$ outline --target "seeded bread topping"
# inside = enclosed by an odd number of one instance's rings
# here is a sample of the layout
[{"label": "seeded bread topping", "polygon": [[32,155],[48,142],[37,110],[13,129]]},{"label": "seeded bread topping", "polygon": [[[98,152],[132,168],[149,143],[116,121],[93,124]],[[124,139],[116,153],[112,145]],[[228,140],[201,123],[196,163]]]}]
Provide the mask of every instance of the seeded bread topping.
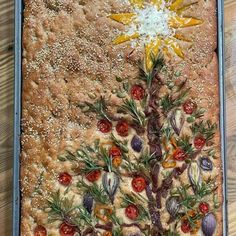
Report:
[{"label": "seeded bread topping", "polygon": [[216,2],[212,0],[93,0],[25,0],[23,43],[23,67],[21,182],[21,235],[75,236],[79,235],[128,236],[159,236],[197,235],[214,236],[222,236],[222,176],[220,152],[218,72],[216,49]]}]

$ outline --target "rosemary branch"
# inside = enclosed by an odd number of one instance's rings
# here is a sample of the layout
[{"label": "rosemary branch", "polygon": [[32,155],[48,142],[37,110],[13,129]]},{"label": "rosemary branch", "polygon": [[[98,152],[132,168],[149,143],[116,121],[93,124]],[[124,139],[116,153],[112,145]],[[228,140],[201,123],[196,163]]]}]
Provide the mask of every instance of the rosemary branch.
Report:
[{"label": "rosemary branch", "polygon": [[144,113],[139,110],[137,106],[137,105],[133,99],[126,99],[122,102],[125,103],[120,107],[119,111],[124,112],[122,113],[129,114],[131,116],[135,124],[140,125],[138,126],[144,127],[146,123],[146,119]]},{"label": "rosemary branch", "polygon": [[77,183],[77,187],[81,190],[82,189],[87,192],[93,197],[95,201],[103,204],[107,204],[109,201],[108,197],[102,186],[97,185],[99,184],[94,183],[93,185],[89,185],[84,182],[83,180],[82,180]]},{"label": "rosemary branch", "polygon": [[85,104],[89,107],[88,111],[93,112],[94,112],[100,116],[102,118],[109,120],[111,123],[111,118],[107,112],[107,107],[104,97],[101,96],[99,100],[98,100],[94,103],[85,102]]},{"label": "rosemary branch", "polygon": [[204,135],[204,136],[208,142],[210,140],[214,137],[215,132],[217,128],[217,124],[215,123],[213,124],[210,120],[204,121],[202,119],[202,121],[194,123],[190,128],[194,135],[197,134],[201,133],[200,134]]}]

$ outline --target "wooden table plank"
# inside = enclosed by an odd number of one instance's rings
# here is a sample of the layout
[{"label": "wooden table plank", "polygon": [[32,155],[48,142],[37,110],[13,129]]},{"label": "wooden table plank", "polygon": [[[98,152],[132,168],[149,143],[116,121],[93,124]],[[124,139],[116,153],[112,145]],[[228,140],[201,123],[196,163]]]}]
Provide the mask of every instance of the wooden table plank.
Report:
[{"label": "wooden table plank", "polygon": [[[13,55],[14,25],[14,7],[13,0],[0,0],[0,236],[6,236],[11,235],[12,230],[11,217],[12,195],[12,180],[13,136],[13,100],[14,78],[14,59]],[[235,76],[236,66],[236,0],[225,0],[225,35],[226,39],[225,48],[226,55],[225,56],[226,61],[225,65],[226,69],[225,73],[226,77],[227,111],[227,138],[228,142],[227,147],[228,171],[228,190],[229,212],[229,236],[236,236],[236,211],[234,210],[236,207],[236,80]]]}]

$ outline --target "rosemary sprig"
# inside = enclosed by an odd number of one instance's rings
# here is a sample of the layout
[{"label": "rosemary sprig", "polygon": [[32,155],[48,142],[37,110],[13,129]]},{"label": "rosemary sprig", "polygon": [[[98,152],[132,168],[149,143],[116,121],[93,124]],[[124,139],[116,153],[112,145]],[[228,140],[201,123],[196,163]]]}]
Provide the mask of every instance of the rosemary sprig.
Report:
[{"label": "rosemary sprig", "polygon": [[127,146],[128,145],[128,141],[127,140],[121,141],[123,140],[118,140],[114,135],[112,132],[111,136],[111,140],[113,141],[115,145],[119,147],[122,151],[122,152],[127,153],[129,152],[129,150]]},{"label": "rosemary sprig", "polygon": [[101,96],[99,100],[98,100],[94,103],[85,102],[85,103],[88,107],[89,108],[88,111],[93,112],[94,112],[100,116],[100,117],[108,120],[111,121],[111,118],[107,112],[107,107],[104,97]]},{"label": "rosemary sprig", "polygon": [[155,154],[154,152],[151,156],[148,149],[145,149],[141,154],[139,158],[139,163],[143,165],[144,165],[145,168],[148,168],[149,166],[150,161],[155,159],[154,154]]},{"label": "rosemary sprig", "polygon": [[217,128],[217,124],[216,123],[212,124],[213,123],[209,120],[205,121],[202,120],[202,121],[194,123],[190,128],[194,135],[199,134],[205,135],[204,136],[208,142],[210,140],[214,137],[215,132]]},{"label": "rosemary sprig", "polygon": [[162,97],[160,101],[160,105],[164,113],[166,114],[171,110],[176,107],[180,106],[184,101],[189,92],[190,88],[189,88],[180,92],[175,98],[170,94],[169,93]]},{"label": "rosemary sprig", "polygon": [[109,201],[109,199],[107,195],[102,186],[97,185],[99,184],[94,183],[93,185],[89,185],[87,184],[82,180],[81,180],[77,183],[77,187],[81,190],[82,189],[87,192],[93,197],[95,201],[103,204],[107,204]]},{"label": "rosemary sprig", "polygon": [[77,157],[76,159],[76,155],[71,152],[72,151],[66,150],[65,153],[59,156],[58,159],[59,160],[63,162],[67,161],[65,160],[72,161],[76,161]]},{"label": "rosemary sprig", "polygon": [[133,99],[125,99],[123,102],[123,104],[119,109],[120,112],[127,114],[129,114],[132,118],[135,124],[140,125],[138,126],[144,127],[146,123],[146,119],[144,113],[139,110],[137,106],[137,105]]},{"label": "rosemary sprig", "polygon": [[94,157],[88,150],[86,147],[83,147],[77,151],[77,156],[78,160],[84,163],[86,165],[80,170],[84,173],[88,173],[91,172],[95,170],[100,170],[104,168],[100,166],[99,166]]},{"label": "rosemary sprig", "polygon": [[78,207],[73,206],[73,203],[74,199],[69,199],[65,197],[61,197],[59,190],[56,193],[52,194],[51,198],[48,201],[48,207],[50,208],[49,215],[49,221],[52,222],[57,221],[55,220],[60,220],[62,221],[66,219],[67,220],[68,220],[72,217],[70,217],[71,213]]},{"label": "rosemary sprig", "polygon": [[161,132],[166,138],[168,140],[170,140],[171,136],[172,138],[173,132],[173,128],[172,130],[170,126],[165,126],[167,127],[162,127]]},{"label": "rosemary sprig", "polygon": [[122,229],[119,227],[117,227],[113,230],[112,235],[115,236],[123,236]]},{"label": "rosemary sprig", "polygon": [[200,186],[197,187],[197,194],[200,199],[216,191],[217,187],[216,182],[216,177],[212,178],[209,177],[206,181],[202,182]]},{"label": "rosemary sprig", "polygon": [[191,143],[190,142],[190,136],[185,135],[185,136],[182,137],[177,140],[177,146],[182,149],[185,153],[189,155],[193,153],[194,151],[194,150]]},{"label": "rosemary sprig", "polygon": [[199,109],[194,112],[193,113],[192,115],[187,118],[187,122],[190,123],[194,122],[196,119],[203,117],[206,110],[203,108],[201,108]]}]

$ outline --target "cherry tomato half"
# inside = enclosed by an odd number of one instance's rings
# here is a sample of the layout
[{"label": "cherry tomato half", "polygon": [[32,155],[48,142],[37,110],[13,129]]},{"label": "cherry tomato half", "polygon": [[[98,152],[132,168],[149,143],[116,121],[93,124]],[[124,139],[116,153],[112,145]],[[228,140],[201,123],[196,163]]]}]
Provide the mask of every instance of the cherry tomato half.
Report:
[{"label": "cherry tomato half", "polygon": [[201,150],[204,146],[206,142],[206,139],[202,136],[196,136],[194,139],[194,145],[196,149]]},{"label": "cherry tomato half", "polygon": [[205,214],[209,212],[209,204],[205,202],[201,202],[199,205],[199,209],[201,213]]},{"label": "cherry tomato half", "polygon": [[197,109],[197,107],[196,103],[191,100],[186,100],[188,101],[185,101],[183,105],[183,109],[185,113],[190,115],[191,114]]},{"label": "cherry tomato half", "polygon": [[46,236],[47,235],[47,231],[45,227],[41,225],[39,225],[35,227],[34,232],[34,236]]},{"label": "cherry tomato half", "polygon": [[139,212],[138,208],[134,205],[130,205],[125,209],[125,213],[128,218],[132,220],[136,220],[139,214]]},{"label": "cherry tomato half", "polygon": [[112,157],[119,156],[121,156],[121,152],[120,148],[116,146],[112,146],[109,151],[109,155]]},{"label": "cherry tomato half", "polygon": [[99,170],[95,170],[90,172],[86,175],[86,179],[91,182],[95,182],[96,181],[100,178],[101,174],[101,171]]},{"label": "cherry tomato half", "polygon": [[119,135],[123,137],[128,136],[129,130],[129,124],[125,121],[118,121],[117,125],[116,126],[116,130]]},{"label": "cherry tomato half", "polygon": [[183,233],[189,233],[191,231],[191,227],[188,221],[186,220],[184,220],[181,225],[181,229]]},{"label": "cherry tomato half", "polygon": [[64,222],[60,225],[60,226],[59,230],[60,236],[74,236],[74,235],[76,232],[76,227],[74,226],[72,226]]},{"label": "cherry tomato half", "polygon": [[98,121],[97,126],[98,130],[103,133],[107,133],[111,131],[112,127],[112,123],[109,121],[105,119],[101,119],[103,120]]},{"label": "cherry tomato half", "polygon": [[139,85],[136,84],[132,86],[131,91],[131,97],[136,100],[141,100],[143,99],[145,95],[145,91],[143,87],[140,85]]},{"label": "cherry tomato half", "polygon": [[187,155],[186,154],[181,148],[177,148],[174,152],[173,154],[173,158],[178,161],[182,161],[186,159]]},{"label": "cherry tomato half", "polygon": [[144,178],[142,177],[136,177],[132,180],[132,184],[131,182],[133,189],[137,192],[142,192],[146,187],[146,182]]},{"label": "cherry tomato half", "polygon": [[65,186],[66,186],[70,185],[72,180],[72,176],[69,174],[65,172],[61,173],[60,173],[58,177],[58,179],[59,183]]}]

